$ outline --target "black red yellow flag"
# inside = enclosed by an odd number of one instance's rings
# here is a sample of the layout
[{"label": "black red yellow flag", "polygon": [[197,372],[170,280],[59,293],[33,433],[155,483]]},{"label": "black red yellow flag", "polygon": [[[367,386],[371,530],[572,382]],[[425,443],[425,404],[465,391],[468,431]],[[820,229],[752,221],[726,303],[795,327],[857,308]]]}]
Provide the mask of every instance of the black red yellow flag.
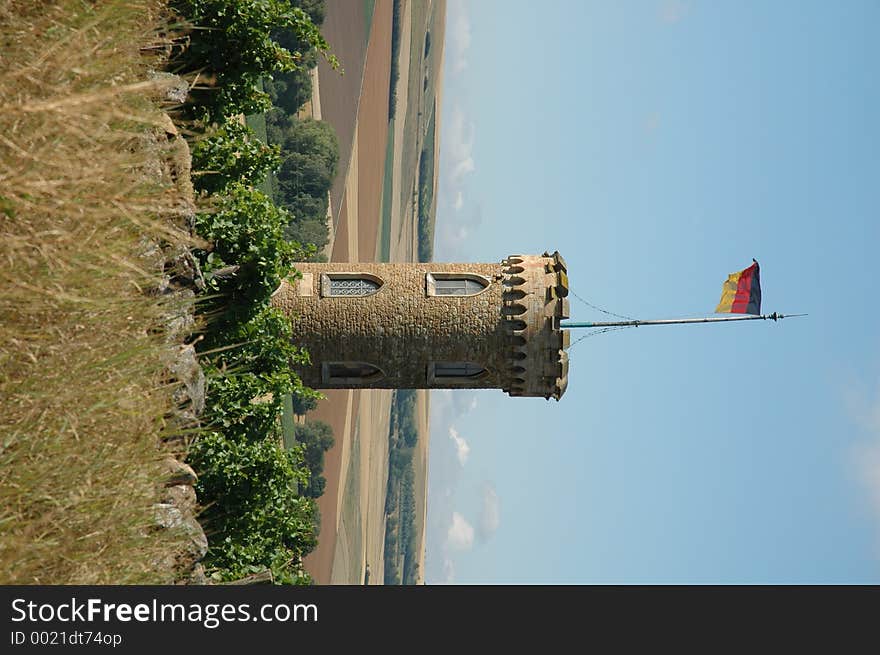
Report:
[{"label": "black red yellow flag", "polygon": [[717,313],[733,313],[761,315],[761,294],[758,262],[753,259],[753,265],[743,270],[729,275],[723,286],[722,297],[715,311]]}]

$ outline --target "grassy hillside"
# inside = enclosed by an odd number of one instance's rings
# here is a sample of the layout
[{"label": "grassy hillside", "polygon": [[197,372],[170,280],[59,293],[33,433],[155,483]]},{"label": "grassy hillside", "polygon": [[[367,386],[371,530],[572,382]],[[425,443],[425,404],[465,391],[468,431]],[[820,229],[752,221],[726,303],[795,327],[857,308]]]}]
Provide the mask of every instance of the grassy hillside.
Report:
[{"label": "grassy hillside", "polygon": [[151,80],[148,69],[160,67],[155,40],[160,28],[163,2],[122,0],[93,3],[64,0],[55,2],[8,2],[0,5],[0,39],[3,64],[0,68],[0,293],[0,398],[0,576],[4,583],[84,584],[161,582],[170,579],[170,559],[180,539],[153,528],[162,477],[164,418],[172,409],[170,391],[163,377],[168,349],[160,329],[172,308],[164,297],[143,293],[158,284],[158,274],[141,256],[153,241],[181,242],[182,235],[169,220],[187,200],[167,174],[170,166],[188,167],[188,158],[174,161],[161,126],[169,123],[157,105],[164,84]]}]

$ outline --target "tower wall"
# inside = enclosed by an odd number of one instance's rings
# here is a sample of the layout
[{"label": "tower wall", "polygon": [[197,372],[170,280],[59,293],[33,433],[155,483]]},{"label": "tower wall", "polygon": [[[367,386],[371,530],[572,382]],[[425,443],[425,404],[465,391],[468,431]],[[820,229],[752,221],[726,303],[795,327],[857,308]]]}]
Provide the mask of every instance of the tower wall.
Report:
[{"label": "tower wall", "polygon": [[[314,388],[350,387],[373,388],[500,388],[513,395],[560,397],[567,379],[566,342],[558,321],[567,311],[567,285],[561,256],[517,256],[493,264],[413,263],[304,263],[295,265],[302,278],[283,282],[272,298],[272,305],[283,309],[292,319],[295,343],[310,352],[311,365],[296,368],[304,383]],[[487,286],[476,295],[460,296],[431,295],[428,273],[477,275]],[[327,380],[327,362],[364,362],[378,367],[382,374],[355,384]],[[361,296],[328,296],[329,276],[368,276],[382,284],[376,292]],[[433,362],[469,362],[484,368],[485,372],[472,379],[433,377],[430,370]]]}]

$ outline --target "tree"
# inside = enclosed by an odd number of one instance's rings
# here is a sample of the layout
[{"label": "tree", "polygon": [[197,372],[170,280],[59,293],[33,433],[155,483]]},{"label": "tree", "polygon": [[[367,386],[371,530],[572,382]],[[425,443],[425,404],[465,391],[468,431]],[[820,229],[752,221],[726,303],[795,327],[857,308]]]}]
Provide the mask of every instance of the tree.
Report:
[{"label": "tree", "polygon": [[295,393],[292,397],[294,413],[299,415],[303,415],[310,411],[314,410],[317,406],[319,398],[315,395],[311,394]]},{"label": "tree", "polygon": [[327,193],[331,186],[335,175],[335,161],[330,165],[318,154],[297,149],[286,142],[283,147],[284,158],[278,176],[282,202],[291,202],[299,195],[303,194],[318,198]]},{"label": "tree", "polygon": [[321,249],[327,244],[329,237],[328,229],[324,220],[309,220],[294,222],[287,226],[284,232],[285,236],[289,241],[299,243],[302,247],[312,243],[316,248]]},{"label": "tree", "polygon": [[323,162],[326,167],[334,169],[338,160],[338,141],[332,127],[326,122],[309,118],[304,120],[292,120],[284,142],[282,145],[284,150],[288,152],[307,153]]},{"label": "tree", "polygon": [[295,71],[276,74],[273,79],[265,79],[263,83],[266,92],[275,106],[284,110],[285,115],[295,115],[305,103],[311,99],[312,91],[312,79],[308,69],[301,68]]},{"label": "tree", "polygon": [[[301,66],[302,53],[313,50],[324,55],[333,67],[338,67],[338,62],[329,52],[329,46],[307,12],[285,0],[172,0],[170,8],[199,28],[192,32],[189,46],[180,57],[179,64],[187,71],[199,71],[203,77],[215,76],[218,88],[191,93],[192,101],[191,109],[199,116],[215,119],[240,113],[259,113],[271,107],[268,96],[257,87],[262,76],[274,72],[294,71]],[[298,43],[308,45],[291,52],[272,37],[282,32],[291,35]]]},{"label": "tree", "polygon": [[300,425],[295,425],[297,444],[303,448],[303,463],[308,467],[310,474],[309,484],[300,492],[305,496],[316,498],[323,493],[326,482],[322,475],[324,464],[324,453],[333,446],[334,440],[330,426],[320,421],[313,421]]},{"label": "tree", "polygon": [[300,222],[312,220],[316,220],[323,224],[326,220],[328,204],[328,198],[326,193],[316,197],[305,193],[300,193],[285,199],[284,206],[291,215],[294,222]]}]

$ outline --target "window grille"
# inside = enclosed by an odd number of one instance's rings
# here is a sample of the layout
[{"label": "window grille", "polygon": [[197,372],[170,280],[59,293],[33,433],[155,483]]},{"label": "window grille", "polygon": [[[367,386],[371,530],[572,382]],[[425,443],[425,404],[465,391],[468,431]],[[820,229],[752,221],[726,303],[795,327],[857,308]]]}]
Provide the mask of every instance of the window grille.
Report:
[{"label": "window grille", "polygon": [[380,284],[372,280],[364,278],[340,278],[330,277],[329,293],[326,295],[335,296],[361,296],[368,295],[375,292],[379,289]]}]

